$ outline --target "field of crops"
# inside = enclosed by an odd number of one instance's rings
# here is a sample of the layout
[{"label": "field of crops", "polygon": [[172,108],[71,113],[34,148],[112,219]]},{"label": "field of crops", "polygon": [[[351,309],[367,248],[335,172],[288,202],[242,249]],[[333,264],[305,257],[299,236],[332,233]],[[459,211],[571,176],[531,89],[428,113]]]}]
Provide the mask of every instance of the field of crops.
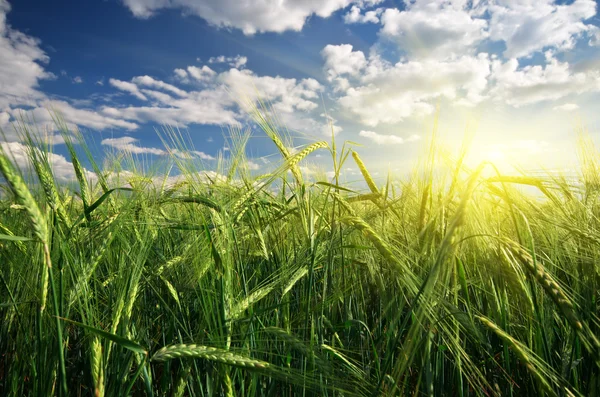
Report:
[{"label": "field of crops", "polygon": [[[592,396],[600,394],[600,263],[600,154],[582,134],[578,175],[502,176],[489,163],[473,169],[463,163],[465,151],[448,155],[433,142],[411,176],[375,183],[359,155],[361,149],[339,142],[315,142],[290,153],[276,125],[260,114],[257,121],[281,155],[278,168],[265,176],[249,173],[244,145],[249,136],[239,132],[233,135],[231,155],[210,173],[186,156],[184,139],[176,133],[164,132],[165,143],[170,146],[173,178],[164,177],[165,167],[142,167],[131,154],[112,153],[103,164],[96,164],[77,132],[63,130],[77,179],[73,185],[55,182],[47,147],[22,125],[20,129],[33,167],[24,171],[6,150],[0,156],[3,189],[0,201],[0,395],[21,396],[374,396],[419,395]],[[334,177],[303,175],[300,163],[315,152],[331,158]],[[343,184],[338,175],[349,163],[361,170],[365,189]]]}]

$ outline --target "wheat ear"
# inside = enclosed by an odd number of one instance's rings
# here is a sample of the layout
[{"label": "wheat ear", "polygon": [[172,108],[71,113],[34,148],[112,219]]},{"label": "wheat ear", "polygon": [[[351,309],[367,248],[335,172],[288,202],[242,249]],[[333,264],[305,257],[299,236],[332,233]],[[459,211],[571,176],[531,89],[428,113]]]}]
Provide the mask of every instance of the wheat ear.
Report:
[{"label": "wheat ear", "polygon": [[34,233],[37,238],[43,245],[43,249],[45,266],[42,271],[41,284],[42,285],[41,292],[42,293],[40,305],[40,309],[43,313],[46,305],[48,290],[48,272],[52,265],[50,255],[48,226],[45,218],[27,186],[20,175],[8,159],[4,151],[0,150],[0,171],[6,180],[11,190],[16,197],[19,204],[24,207],[32,224]]},{"label": "wheat ear", "polygon": [[200,358],[233,366],[257,369],[270,369],[272,365],[267,362],[254,359],[233,353],[229,351],[217,348],[192,344],[179,344],[164,347],[156,352],[152,357],[152,361],[160,362],[178,358]]}]

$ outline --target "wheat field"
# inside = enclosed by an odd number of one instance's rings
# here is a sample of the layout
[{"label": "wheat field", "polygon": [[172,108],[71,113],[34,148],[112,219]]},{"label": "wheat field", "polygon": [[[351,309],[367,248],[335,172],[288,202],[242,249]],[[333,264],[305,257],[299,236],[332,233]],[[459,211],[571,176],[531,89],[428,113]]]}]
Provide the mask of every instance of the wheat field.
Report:
[{"label": "wheat field", "polygon": [[[596,396],[600,394],[600,264],[600,153],[583,134],[577,174],[501,175],[491,163],[469,168],[464,161],[466,149],[449,155],[433,139],[411,175],[374,181],[357,148],[347,143],[319,141],[290,153],[280,127],[264,113],[256,112],[256,120],[281,155],[277,168],[267,175],[249,173],[245,151],[248,135],[239,131],[232,134],[232,154],[209,173],[185,155],[186,141],[174,130],[164,130],[162,137],[173,156],[161,167],[145,167],[130,153],[113,153],[101,164],[95,163],[82,134],[57,120],[68,149],[77,180],[69,184],[56,181],[49,155],[50,147],[24,124],[18,126],[31,166],[23,170],[8,151],[0,153],[0,169],[3,179],[0,197],[0,396],[443,396]],[[331,158],[334,177],[303,175],[300,163],[314,152]],[[361,170],[365,189],[342,183],[340,172],[350,162]]]}]

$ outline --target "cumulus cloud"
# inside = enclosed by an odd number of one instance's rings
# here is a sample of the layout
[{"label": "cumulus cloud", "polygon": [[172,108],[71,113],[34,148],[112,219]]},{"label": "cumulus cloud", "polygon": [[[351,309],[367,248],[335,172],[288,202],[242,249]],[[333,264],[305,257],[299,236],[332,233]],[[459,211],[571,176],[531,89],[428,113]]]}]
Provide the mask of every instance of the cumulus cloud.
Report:
[{"label": "cumulus cloud", "polygon": [[[259,98],[271,104],[277,113],[308,112],[316,108],[319,92],[324,88],[315,79],[290,79],[277,76],[260,76],[249,70],[232,68],[219,74],[205,65],[201,67],[190,66],[184,69],[175,69],[175,75],[182,82],[199,82],[203,83],[187,91],[148,76],[135,77],[129,82],[111,79],[111,84],[121,90],[129,92],[139,98],[151,99],[152,103],[143,106],[103,107],[100,112],[108,117],[138,122],[152,122],[171,125],[208,124],[216,125],[237,124],[245,117],[240,113],[240,103],[243,107],[255,103]],[[143,89],[144,86],[156,88],[156,90]],[[177,96],[168,95],[165,91],[177,94]]]},{"label": "cumulus cloud", "polygon": [[261,100],[271,103],[274,109],[279,112],[292,112],[296,110],[305,111],[316,109],[318,106],[315,100],[319,98],[318,94],[323,88],[319,82],[314,79],[310,78],[298,80],[293,78],[285,78],[278,76],[257,76],[254,72],[246,70],[231,69],[218,75],[218,81],[224,84],[232,92],[242,99],[243,104],[249,100],[252,102],[257,100],[259,95]]},{"label": "cumulus cloud", "polygon": [[373,141],[374,142],[379,145],[394,145],[403,144],[407,142],[412,142],[420,139],[419,135],[412,135],[406,139],[396,135],[386,135],[377,133],[373,131],[363,130],[359,132],[359,135]]},{"label": "cumulus cloud", "polygon": [[[66,122],[85,127],[97,130],[102,130],[110,128],[120,128],[128,130],[134,130],[138,128],[137,124],[118,118],[111,117],[92,109],[75,108],[66,101],[48,100],[44,100],[39,102],[38,106],[27,111],[27,118],[35,121],[42,130],[55,130],[56,126],[53,119],[54,114],[63,118]],[[15,109],[10,111],[14,118],[18,119],[23,111],[20,109]]]},{"label": "cumulus cloud", "polygon": [[344,44],[340,45],[328,45],[320,52],[325,61],[325,65],[324,66],[327,73],[328,80],[332,81],[343,75],[357,76],[367,65],[367,59],[362,51],[353,51],[353,46],[349,44]]},{"label": "cumulus cloud", "polygon": [[578,38],[585,34],[595,35],[597,28],[593,25],[583,22],[596,14],[597,3],[593,0],[576,0],[569,4],[559,4],[554,0],[502,0],[489,3],[488,9],[490,16],[489,27],[490,39],[505,42],[506,48],[504,55],[508,58],[514,58],[527,57],[534,53],[550,48],[558,50],[568,50],[573,48]]},{"label": "cumulus cloud", "polygon": [[139,140],[132,137],[125,136],[118,138],[111,138],[103,139],[101,142],[102,145],[113,147],[119,150],[124,151],[135,154],[147,154],[164,155],[168,153],[164,150],[156,148],[145,147],[141,147],[136,144]]},{"label": "cumulus cloud", "polygon": [[188,74],[196,80],[199,81],[209,81],[216,76],[216,72],[209,67],[205,65],[201,68],[193,66],[189,66],[187,69]]},{"label": "cumulus cloud", "polygon": [[[47,156],[52,169],[53,174],[58,182],[67,182],[76,180],[76,176],[74,171],[73,164],[67,160],[64,156],[53,153],[48,153]],[[27,154],[29,149],[23,144],[19,142],[0,142],[0,145],[4,151],[11,154],[17,166],[23,170],[29,170],[31,166],[29,158]],[[92,180],[97,176],[92,172],[85,170],[86,176]]]},{"label": "cumulus cloud", "polygon": [[401,11],[395,8],[386,9],[381,16],[382,27],[381,31],[382,35],[397,42],[400,48],[411,56],[423,58],[444,58],[472,53],[477,45],[487,37],[487,21],[479,17],[481,11],[478,7],[473,7],[473,3],[462,0],[406,0],[406,9]]},{"label": "cumulus cloud", "polygon": [[[122,0],[135,17],[148,18],[158,11],[164,9],[181,9],[184,13],[201,17],[211,24],[219,27],[234,28],[242,30],[244,34],[250,35],[259,32],[283,32],[288,30],[297,31],[301,30],[310,16],[315,15],[325,18],[330,16],[334,12],[351,4],[353,0],[282,0],[275,2],[268,0],[243,0],[240,4],[240,0],[207,0],[203,1],[189,0]],[[373,4],[378,2],[373,1],[361,2]]]},{"label": "cumulus cloud", "polygon": [[344,15],[344,22],[348,24],[359,23],[378,23],[380,19],[379,18],[383,11],[383,8],[379,8],[375,10],[368,11],[363,14],[359,6],[352,6],[349,12]]},{"label": "cumulus cloud", "polygon": [[[475,104],[484,99],[490,73],[490,57],[483,53],[476,56],[463,56],[459,58],[441,61],[432,59],[416,60],[391,64],[382,60],[374,53],[367,59],[361,51],[353,51],[346,45],[341,46],[329,46],[328,51],[321,52],[325,59],[325,67],[327,75],[335,79],[348,77],[348,87],[337,97],[338,103],[355,115],[364,125],[375,126],[381,123],[394,123],[399,122],[410,116],[430,114],[434,109],[432,100],[442,97]],[[341,58],[358,60],[353,66],[341,67],[335,63],[335,59],[340,58],[340,52],[346,55]]]},{"label": "cumulus cloud", "polygon": [[110,85],[122,91],[128,92],[130,94],[141,100],[146,101],[147,97],[139,91],[140,90],[136,84],[130,82],[122,81],[117,79],[111,78],[109,81]]},{"label": "cumulus cloud", "polygon": [[162,124],[178,126],[193,124],[206,124],[210,125],[237,124],[237,113],[231,108],[234,104],[228,93],[223,89],[215,89],[189,92],[186,98],[172,99],[165,102],[158,100],[156,104],[148,106],[102,107],[101,112],[107,116],[139,122],[152,122]]},{"label": "cumulus cloud", "polygon": [[248,170],[253,171],[259,170],[261,168],[260,164],[257,163],[251,160],[247,160],[245,163],[245,167],[246,166]]},{"label": "cumulus cloud", "polygon": [[185,97],[187,95],[185,91],[165,82],[157,80],[149,76],[146,75],[142,76],[133,77],[132,82],[133,84],[137,84],[139,86],[143,86],[150,87],[163,90],[168,91],[181,97]]},{"label": "cumulus cloud", "polygon": [[442,58],[474,52],[479,44],[487,39],[505,43],[504,57],[508,58],[528,57],[535,53],[549,49],[560,51],[572,49],[580,38],[588,36],[590,45],[598,44],[600,35],[596,26],[586,21],[596,15],[597,5],[595,0],[575,0],[567,4],[552,0],[478,0],[474,1],[458,0],[404,0],[405,9],[387,8],[380,17],[372,12],[366,21],[367,14],[363,15],[358,7],[352,9],[346,15],[347,22],[374,22],[379,19],[382,26],[380,33],[382,36],[395,41],[401,50],[413,57],[429,57]]},{"label": "cumulus cloud", "polygon": [[41,41],[14,29],[7,22],[7,14],[12,10],[7,0],[0,0],[0,110],[10,106],[31,105],[44,96],[38,89],[40,81],[55,78],[53,74],[45,70],[43,65],[49,62],[49,58],[40,47]]},{"label": "cumulus cloud", "polygon": [[83,83],[83,79],[79,76],[75,76],[73,79],[73,83],[78,84],[79,84]]},{"label": "cumulus cloud", "polygon": [[172,149],[168,150],[150,147],[144,147],[139,145],[139,139],[127,136],[116,138],[108,138],[101,141],[101,145],[112,147],[118,150],[134,154],[150,154],[162,156],[170,154],[182,158],[191,158],[194,156],[203,160],[216,160],[213,156],[201,151],[196,151],[184,152]]},{"label": "cumulus cloud", "polygon": [[189,66],[188,65],[187,69],[181,69],[179,68],[174,71],[176,78],[183,83],[189,84],[193,81],[206,83],[211,81],[216,77],[217,73],[209,67],[205,65],[201,66],[203,67]]},{"label": "cumulus cloud", "polygon": [[599,71],[575,72],[571,70],[570,65],[566,62],[560,62],[549,53],[546,53],[546,65],[529,65],[519,68],[519,60],[512,59],[504,63],[498,60],[493,62],[492,80],[494,85],[490,92],[495,98],[500,99],[513,106],[519,106],[531,104],[543,101],[557,100],[572,94],[580,94],[586,92],[595,92],[600,91],[600,75]]}]

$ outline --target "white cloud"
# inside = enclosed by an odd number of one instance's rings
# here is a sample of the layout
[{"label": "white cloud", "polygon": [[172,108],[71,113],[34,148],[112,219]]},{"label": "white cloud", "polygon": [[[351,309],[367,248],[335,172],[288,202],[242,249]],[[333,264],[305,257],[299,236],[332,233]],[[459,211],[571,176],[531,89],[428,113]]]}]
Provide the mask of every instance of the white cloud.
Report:
[{"label": "white cloud", "polygon": [[208,63],[212,64],[225,63],[234,68],[239,69],[246,65],[248,59],[244,56],[238,55],[234,57],[217,56],[219,57],[211,57],[208,62]]},{"label": "white cloud", "polygon": [[321,127],[321,135],[325,137],[331,137],[332,132],[334,136],[337,136],[341,131],[342,133],[343,129],[341,126],[337,125],[334,123],[323,123]]},{"label": "white cloud", "polygon": [[140,141],[132,137],[125,136],[120,138],[111,138],[103,139],[101,142],[102,145],[113,147],[120,150],[135,154],[147,154],[164,155],[168,153],[164,150],[156,148],[145,147],[141,147],[135,144]]},{"label": "white cloud", "polygon": [[9,106],[32,105],[37,100],[45,96],[37,90],[41,80],[56,78],[53,74],[45,70],[43,65],[49,62],[49,58],[40,47],[40,40],[13,29],[7,23],[6,17],[11,8],[6,0],[0,0],[0,109],[4,109]]},{"label": "white cloud", "polygon": [[[443,97],[472,104],[479,103],[484,99],[490,73],[490,57],[483,53],[476,56],[463,56],[459,58],[442,61],[430,59],[402,62],[393,65],[381,60],[376,54],[372,54],[367,61],[361,51],[347,52],[349,46],[345,45],[335,49],[330,45],[328,51],[323,51],[327,76],[338,76],[342,74],[349,77],[347,87],[337,99],[338,103],[358,117],[363,124],[374,127],[380,123],[394,123],[399,122],[410,116],[430,114],[434,109],[432,102],[435,98]],[[340,52],[346,55],[340,58],[361,60],[354,67],[340,68],[334,61],[340,57]],[[360,74],[355,70],[363,70]]]},{"label": "white cloud", "polygon": [[327,45],[321,52],[322,57],[325,59],[325,68],[327,72],[328,80],[332,81],[338,77],[344,75],[357,76],[367,65],[366,57],[362,51],[353,51],[353,46],[349,44],[344,44],[340,45]]},{"label": "white cloud", "polygon": [[410,56],[422,58],[437,58],[441,59],[451,56],[458,56],[472,53],[477,45],[487,37],[487,23],[484,19],[478,18],[479,12],[478,7],[472,8],[472,4],[463,0],[405,0],[406,9],[402,11],[394,8],[386,9],[381,16],[382,29],[380,34],[397,42],[401,50],[406,51]]},{"label": "white cloud", "polygon": [[73,78],[73,83],[78,84],[79,84],[83,83],[83,79],[79,76],[77,76]]},{"label": "white cloud", "polygon": [[8,112],[4,112],[0,111],[0,131],[4,132],[6,134],[10,132],[11,126],[9,121],[10,121],[11,116]]},{"label": "white cloud", "polygon": [[[303,176],[309,179],[316,180],[331,180],[335,175],[335,171],[326,171],[321,167],[315,164],[306,164],[298,166],[298,167]],[[291,175],[291,170],[287,172]]]},{"label": "white cloud", "polygon": [[200,159],[205,160],[215,160],[215,157],[212,156],[204,152],[200,151],[193,151],[192,153],[200,158]]},{"label": "white cloud", "polygon": [[[27,117],[35,121],[43,130],[47,129],[51,131],[57,129],[51,115],[55,112],[67,122],[97,130],[103,130],[109,128],[120,128],[129,130],[133,130],[138,128],[137,124],[118,118],[108,116],[91,109],[84,109],[76,108],[64,101],[48,100],[44,100],[39,103],[39,106],[27,111]],[[15,109],[11,111],[12,117],[19,118],[22,109]]]},{"label": "white cloud", "polygon": [[588,43],[591,46],[600,46],[600,28],[594,25],[587,25],[588,27],[588,35],[590,39]]},{"label": "white cloud", "polygon": [[595,92],[600,91],[600,72],[596,71],[580,72],[573,72],[567,62],[560,62],[548,53],[545,65],[528,65],[519,69],[519,61],[512,59],[504,63],[498,60],[493,62],[492,80],[494,85],[490,92],[495,98],[503,100],[509,105],[520,106],[550,100],[557,100],[572,94],[580,94],[586,92]]},{"label": "white cloud", "polygon": [[359,132],[359,135],[373,141],[374,142],[379,145],[394,145],[403,144],[407,142],[412,142],[420,139],[419,135],[412,135],[406,139],[395,135],[386,135],[377,133],[373,131],[363,130]]},{"label": "white cloud", "polygon": [[145,89],[141,89],[141,92],[148,97],[153,98],[159,102],[166,103],[174,99],[171,96],[163,92],[152,90]]},{"label": "white cloud", "polygon": [[375,10],[368,11],[362,14],[360,7],[356,6],[352,6],[350,11],[344,15],[344,22],[348,24],[359,23],[379,23],[379,17],[383,11],[383,7]]},{"label": "white cloud", "polygon": [[271,103],[275,111],[291,113],[296,110],[305,111],[316,109],[318,106],[315,100],[319,98],[318,92],[322,89],[321,85],[315,79],[303,79],[299,81],[295,79],[287,79],[282,77],[258,76],[248,70],[242,70],[232,69],[219,75],[219,81],[227,85],[232,92],[237,94],[242,98],[253,101],[260,99]]},{"label": "white cloud", "polygon": [[386,0],[357,0],[353,2],[359,7],[362,8],[367,8],[375,6],[380,4],[384,2]]},{"label": "white cloud", "polygon": [[179,80],[184,82],[187,81],[188,77],[188,75],[187,71],[183,69],[178,68],[174,70],[175,77]]},{"label": "white cloud", "polygon": [[[487,39],[503,42],[506,48],[503,55],[507,58],[515,58],[528,57],[534,53],[549,49],[561,51],[572,49],[579,38],[587,36],[591,45],[598,43],[600,35],[597,26],[584,22],[596,15],[597,4],[595,0],[575,0],[566,4],[551,0],[404,0],[405,7],[402,11],[397,8],[387,8],[379,18],[382,24],[381,35],[397,42],[401,50],[405,51],[412,57],[443,58],[473,53],[479,43]],[[354,7],[346,16],[347,22],[367,22],[359,7]],[[376,22],[377,14],[369,14],[369,22]]]},{"label": "white cloud", "polygon": [[260,164],[250,160],[246,160],[245,164],[248,169],[249,170],[253,171],[258,170],[261,168]]},{"label": "white cloud", "polygon": [[584,21],[596,15],[596,2],[592,0],[576,0],[569,4],[556,4],[556,0],[501,0],[489,3],[488,10],[491,16],[489,23],[490,39],[504,41],[506,45],[505,58],[516,58],[525,57],[548,48],[553,48],[559,50],[568,50],[573,48],[578,38],[587,33],[595,34],[596,29],[593,25],[584,23]]},{"label": "white cloud", "polygon": [[132,79],[132,83],[139,85],[161,89],[165,91],[168,91],[177,95],[181,97],[185,97],[187,95],[185,91],[165,82],[157,80],[149,76],[146,75],[142,76],[137,76]]},{"label": "white cloud", "polygon": [[[64,156],[52,153],[47,154],[54,175],[57,181],[62,182],[66,182],[75,180],[76,176],[74,171],[73,164],[67,160]],[[30,169],[31,166],[29,158],[27,154],[28,149],[24,144],[17,142],[1,142],[0,145],[4,151],[11,153],[16,165],[23,170]],[[96,175],[92,172],[85,170],[87,178],[93,180]]]},{"label": "white cloud", "polygon": [[298,80],[291,78],[264,76],[258,76],[249,70],[231,69],[218,75],[218,81],[226,85],[230,91],[240,98],[243,104],[249,101],[253,102],[257,100],[259,96],[261,100],[271,103],[275,111],[289,113],[296,110],[303,111],[307,111],[312,110],[318,107],[316,101],[319,97],[318,93],[322,90],[322,85],[312,78]]},{"label": "white cloud", "polygon": [[212,69],[205,65],[201,68],[200,68],[193,66],[188,66],[187,70],[190,76],[199,81],[208,81],[215,77],[216,76],[216,72],[212,70]]},{"label": "white cloud", "polygon": [[205,65],[200,68],[195,66],[188,66],[187,70],[178,68],[174,70],[175,75],[177,79],[183,83],[189,84],[191,82],[190,77],[199,82],[204,82],[204,83],[212,81],[217,74],[217,73],[208,66]]},{"label": "white cloud", "polygon": [[[336,120],[330,120],[323,116],[318,117],[314,114],[295,111],[290,112],[278,111],[277,116],[278,121],[287,129],[295,134],[299,134],[305,136],[309,136],[315,139],[321,140],[325,138],[331,138],[332,130],[333,127],[334,136],[343,131],[342,127],[336,124]],[[297,149],[287,147],[291,154],[295,154]]]},{"label": "white cloud", "polygon": [[192,124],[207,124],[218,125],[237,124],[237,113],[231,108],[234,104],[228,93],[221,88],[189,92],[186,98],[170,100],[166,103],[158,103],[152,106],[129,106],[120,108],[110,107],[102,107],[102,113],[111,117],[142,122],[151,122],[176,126]]},{"label": "white cloud", "polygon": [[137,85],[133,83],[119,80],[112,78],[108,80],[112,86],[118,89],[129,93],[137,98],[141,100],[146,101],[147,99],[145,95],[141,93]]},{"label": "white cloud", "polygon": [[[301,30],[310,16],[315,15],[325,18],[330,16],[334,12],[351,4],[352,0],[279,0],[275,2],[270,0],[239,0],[206,0],[202,1],[190,0],[123,0],[124,3],[136,17],[143,18],[151,17],[157,11],[168,8],[181,9],[184,13],[199,16],[211,24],[220,27],[241,29],[245,34],[250,35],[259,32],[283,32],[288,30],[297,31]],[[375,4],[374,0],[360,3]]]},{"label": "white cloud", "polygon": [[556,106],[552,109],[555,110],[562,111],[566,111],[568,112],[577,110],[580,107],[576,104],[572,103],[567,103],[562,105]]}]

